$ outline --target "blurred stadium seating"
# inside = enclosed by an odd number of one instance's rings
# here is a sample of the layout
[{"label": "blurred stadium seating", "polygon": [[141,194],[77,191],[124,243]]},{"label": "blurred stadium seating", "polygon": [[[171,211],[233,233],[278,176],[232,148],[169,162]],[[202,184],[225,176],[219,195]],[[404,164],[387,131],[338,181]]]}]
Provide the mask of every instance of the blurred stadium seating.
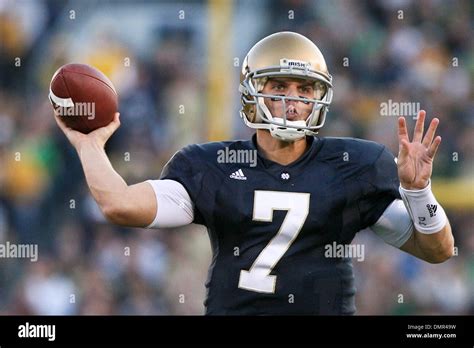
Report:
[{"label": "blurred stadium seating", "polygon": [[354,262],[358,292],[357,299],[358,314],[474,314],[474,110],[472,80],[474,73],[472,1],[434,1],[395,0],[383,1],[308,1],[300,0],[209,2],[199,1],[92,1],[0,0],[0,242],[38,243],[39,261],[0,259],[0,314],[203,314],[204,284],[211,251],[204,228],[196,225],[170,230],[150,230],[119,228],[106,223],[89,194],[77,156],[55,124],[47,96],[51,74],[64,62],[90,63],[105,72],[115,84],[119,94],[122,125],[106,147],[113,165],[129,184],[158,177],[169,156],[186,144],[213,140],[248,137],[251,133],[239,119],[238,83],[240,63],[253,42],[275,31],[294,30],[312,38],[324,53],[335,82],[335,97],[322,136],[357,136],[383,143],[397,154],[396,117],[380,117],[380,103],[391,100],[420,102],[430,117],[440,117],[443,141],[435,163],[433,185],[450,218],[459,254],[440,266],[427,264],[388,246],[368,231],[361,232],[355,241],[366,244],[366,262]]}]

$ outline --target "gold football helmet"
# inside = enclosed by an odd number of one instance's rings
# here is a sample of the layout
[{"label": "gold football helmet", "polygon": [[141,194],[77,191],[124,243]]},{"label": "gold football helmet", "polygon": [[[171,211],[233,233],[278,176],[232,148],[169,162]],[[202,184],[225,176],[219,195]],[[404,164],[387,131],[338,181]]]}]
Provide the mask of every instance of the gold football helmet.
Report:
[{"label": "gold football helmet", "polygon": [[[274,137],[286,141],[292,141],[302,138],[306,135],[315,135],[324,124],[327,111],[332,100],[332,78],[328,71],[324,57],[316,45],[305,36],[292,32],[278,32],[262,39],[253,46],[246,56],[242,67],[239,90],[241,94],[242,107],[240,114],[247,126],[257,129],[268,129]],[[276,76],[297,78],[314,81],[314,99],[261,94],[261,92],[267,80]],[[286,111],[285,101],[294,100],[313,104],[312,111],[305,121],[291,121],[287,120],[285,111],[283,118],[274,117],[264,103],[264,98],[280,99]]]}]

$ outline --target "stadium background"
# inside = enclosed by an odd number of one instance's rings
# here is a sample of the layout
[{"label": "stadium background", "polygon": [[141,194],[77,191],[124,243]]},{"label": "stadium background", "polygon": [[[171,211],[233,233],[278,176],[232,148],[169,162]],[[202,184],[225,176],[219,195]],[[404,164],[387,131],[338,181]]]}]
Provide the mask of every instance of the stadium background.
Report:
[{"label": "stadium background", "polygon": [[159,176],[162,167],[174,152],[189,143],[251,136],[239,118],[238,84],[240,65],[248,49],[262,37],[276,31],[293,30],[311,37],[323,51],[335,83],[335,97],[321,136],[356,136],[381,142],[397,154],[396,117],[381,116],[379,104],[390,101],[419,102],[430,117],[440,117],[439,134],[444,138],[434,166],[433,189],[449,215],[459,254],[442,265],[429,265],[389,246],[368,231],[361,232],[354,242],[365,244],[365,262],[355,262],[358,314],[474,314],[474,165],[474,111],[472,81],[474,71],[472,1],[310,1],[290,0],[268,1],[84,1],[0,0],[0,242],[38,243],[40,260],[0,259],[0,314],[203,314],[204,285],[211,251],[205,228],[198,226],[167,230],[117,228],[105,222],[89,194],[76,153],[55,124],[47,97],[50,78],[59,66],[72,61],[92,64],[110,76],[119,93],[122,126],[106,146],[113,165],[129,184]]}]

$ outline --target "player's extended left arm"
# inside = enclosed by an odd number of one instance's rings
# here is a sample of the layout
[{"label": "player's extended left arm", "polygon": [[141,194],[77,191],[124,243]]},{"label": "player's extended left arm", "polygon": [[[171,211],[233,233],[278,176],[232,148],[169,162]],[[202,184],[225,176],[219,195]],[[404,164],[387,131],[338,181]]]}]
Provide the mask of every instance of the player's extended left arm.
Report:
[{"label": "player's extended left arm", "polygon": [[414,231],[410,238],[399,248],[419,258],[431,263],[437,263],[444,262],[454,254],[454,240],[448,219],[443,208],[436,200],[431,190],[431,177],[433,160],[441,141],[441,137],[435,137],[436,128],[439,123],[437,118],[433,119],[424,137],[423,130],[426,113],[423,109],[418,115],[412,142],[409,141],[405,120],[402,116],[399,120],[399,154],[397,163],[400,182],[400,193],[414,225]]}]

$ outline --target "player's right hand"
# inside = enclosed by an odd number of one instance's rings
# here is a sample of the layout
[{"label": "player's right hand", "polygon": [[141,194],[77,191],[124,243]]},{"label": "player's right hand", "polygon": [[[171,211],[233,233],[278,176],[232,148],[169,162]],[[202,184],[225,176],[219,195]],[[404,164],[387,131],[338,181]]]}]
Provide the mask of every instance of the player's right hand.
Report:
[{"label": "player's right hand", "polygon": [[66,126],[61,120],[59,116],[55,110],[55,119],[58,125],[72,145],[74,146],[77,151],[80,151],[81,146],[85,143],[94,143],[100,147],[104,147],[106,142],[111,136],[120,126],[119,112],[115,113],[113,121],[106,126],[97,129],[87,134],[82,133],[71,128]]}]

